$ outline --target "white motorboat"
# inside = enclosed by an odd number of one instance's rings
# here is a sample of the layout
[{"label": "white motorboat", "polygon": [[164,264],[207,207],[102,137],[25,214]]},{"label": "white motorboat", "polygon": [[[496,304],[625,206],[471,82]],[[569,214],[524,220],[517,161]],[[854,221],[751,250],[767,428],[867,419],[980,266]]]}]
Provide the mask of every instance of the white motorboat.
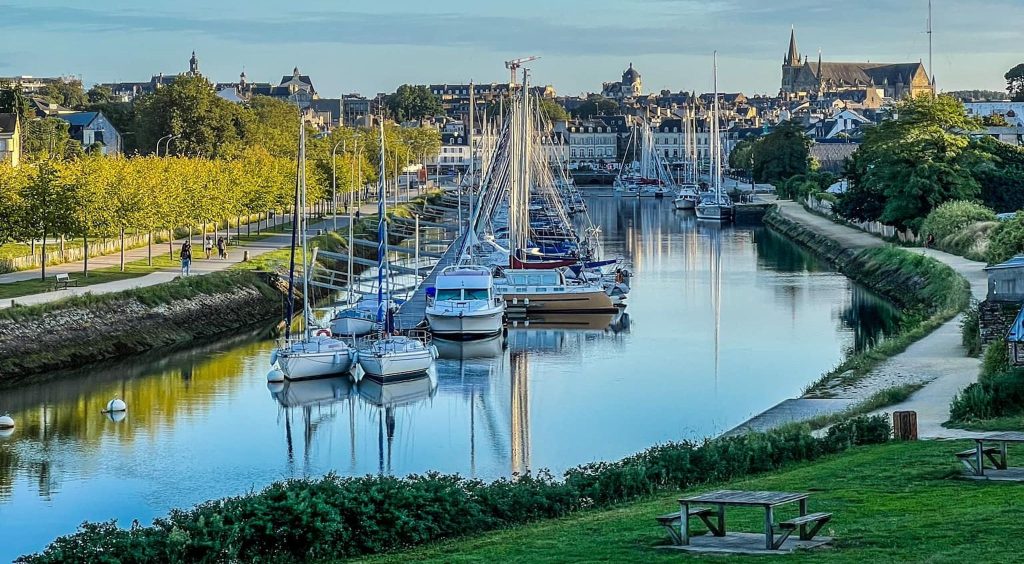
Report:
[{"label": "white motorboat", "polygon": [[478,266],[448,266],[442,270],[436,278],[435,293],[432,299],[428,296],[428,303],[425,312],[432,334],[448,338],[480,338],[496,335],[502,331],[505,303],[494,291],[493,279],[489,268]]},{"label": "white motorboat", "polygon": [[382,338],[371,339],[359,348],[358,361],[366,376],[382,380],[426,372],[433,364],[438,355],[437,350],[425,337],[424,335],[394,335]]},{"label": "white motorboat", "polygon": [[295,273],[296,245],[291,248],[291,270],[288,283],[288,297],[284,321],[286,329],[283,341],[271,354],[271,364],[276,364],[286,380],[298,380],[335,375],[349,371],[353,364],[355,353],[346,343],[332,337],[330,331],[322,328],[314,330],[313,319],[310,309],[309,299],[310,293],[308,274],[311,270],[308,264],[306,220],[299,211],[306,209],[305,148],[305,125],[300,121],[299,150],[298,159],[300,172],[297,176],[295,195],[295,210],[293,220],[293,241],[299,239],[301,243],[303,325],[300,336],[293,336],[291,327],[293,315]]},{"label": "white motorboat", "polygon": [[676,210],[694,210],[700,199],[700,194],[697,186],[692,184],[682,184],[679,189],[677,197],[672,201]]},{"label": "white motorboat", "polygon": [[584,281],[576,282],[568,281],[563,271],[559,269],[505,269],[501,277],[495,279],[495,289],[502,297],[509,308],[522,309],[529,311],[564,312],[615,312],[615,306],[608,292],[600,284]]}]

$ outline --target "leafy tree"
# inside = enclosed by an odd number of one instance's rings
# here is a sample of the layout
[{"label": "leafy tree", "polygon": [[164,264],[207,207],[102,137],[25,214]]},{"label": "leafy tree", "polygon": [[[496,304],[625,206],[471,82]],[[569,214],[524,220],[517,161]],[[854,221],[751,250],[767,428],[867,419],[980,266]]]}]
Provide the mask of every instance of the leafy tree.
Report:
[{"label": "leafy tree", "polygon": [[1010,95],[1012,100],[1017,102],[1024,101],[1024,63],[1021,63],[1009,70],[1004,76],[1007,82],[1007,90]]},{"label": "leafy tree", "polygon": [[548,121],[552,123],[560,121],[565,121],[569,119],[569,115],[563,107],[555,101],[547,98],[541,98],[539,101],[539,109],[541,113]]},{"label": "leafy tree", "polygon": [[991,114],[982,118],[982,125],[989,127],[1005,127],[1009,125],[1005,118],[1002,114]]},{"label": "leafy tree", "polygon": [[808,173],[810,169],[810,149],[811,141],[799,124],[792,122],[785,122],[776,127],[771,133],[759,139],[752,147],[753,165],[753,173],[756,181],[775,184],[783,182],[794,176]]},{"label": "leafy tree", "polygon": [[88,101],[82,83],[77,80],[59,80],[59,81],[48,84],[43,88],[43,96],[52,102],[65,107],[78,110],[84,109]]},{"label": "leafy tree", "polygon": [[23,149],[27,160],[72,159],[81,156],[83,152],[81,145],[70,137],[68,121],[53,117],[28,120],[23,123]]},{"label": "leafy tree", "polygon": [[216,95],[211,84],[204,77],[179,75],[172,84],[160,88],[136,101],[135,106],[136,117],[134,131],[140,152],[147,154],[154,151],[157,141],[164,136],[172,134],[176,137],[168,146],[171,154],[211,157],[229,156],[238,149],[240,136],[243,130],[243,119],[240,107]]},{"label": "leafy tree", "polygon": [[739,141],[730,153],[728,165],[730,169],[737,170],[745,170],[752,174],[752,170],[753,150],[758,138],[747,138]]},{"label": "leafy tree", "polygon": [[981,185],[980,197],[984,205],[1000,213],[1024,209],[1024,148],[1000,142],[990,137],[984,136],[977,139],[972,139],[969,148],[974,157],[970,166],[972,175]]},{"label": "leafy tree", "polygon": [[243,124],[242,136],[246,145],[262,147],[273,156],[295,159],[298,151],[299,112],[294,104],[283,100],[264,96],[256,96],[247,104]]},{"label": "leafy tree", "polygon": [[66,181],[67,177],[62,175],[61,167],[57,161],[46,160],[39,163],[30,180],[24,187],[21,195],[24,202],[23,212],[25,215],[22,224],[25,230],[24,234],[31,239],[42,239],[41,272],[41,279],[45,280],[46,272],[47,252],[46,248],[48,237],[69,234],[75,231],[75,209],[77,202],[74,183]]},{"label": "leafy tree", "polygon": [[603,115],[613,115],[618,111],[619,107],[615,101],[598,95],[590,95],[588,99],[579,105],[574,112],[575,117],[582,119],[587,119]]},{"label": "leafy tree", "polygon": [[837,211],[848,219],[877,220],[903,228],[910,227],[916,229],[933,208],[948,200],[973,200],[980,194],[980,186],[968,167],[973,157],[968,150],[969,140],[964,132],[977,130],[978,122],[967,117],[962,102],[947,96],[922,96],[901,101],[894,106],[894,118],[866,131],[863,145],[854,153],[847,168],[850,190],[840,198]]},{"label": "leafy tree", "polygon": [[0,162],[0,244],[23,238],[22,223],[25,219],[24,202],[22,196],[28,177],[26,173],[28,167],[15,168],[8,162]]},{"label": "leafy tree", "polygon": [[399,87],[395,93],[387,96],[385,100],[385,105],[390,115],[398,121],[418,120],[443,114],[443,107],[439,98],[431,92],[427,86],[423,85],[414,86],[406,84]]},{"label": "leafy tree", "polygon": [[19,85],[8,82],[0,82],[0,113],[13,113],[18,115],[23,121],[29,119],[34,116],[29,98],[24,95]]},{"label": "leafy tree", "polygon": [[86,93],[86,96],[89,104],[104,104],[110,102],[113,96],[113,92],[108,86],[97,84],[89,89]]}]

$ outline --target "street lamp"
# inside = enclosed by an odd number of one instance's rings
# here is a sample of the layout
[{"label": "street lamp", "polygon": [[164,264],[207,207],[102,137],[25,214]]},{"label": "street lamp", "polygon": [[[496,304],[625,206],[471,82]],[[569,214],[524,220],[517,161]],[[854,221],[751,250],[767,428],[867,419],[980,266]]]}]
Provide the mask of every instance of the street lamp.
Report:
[{"label": "street lamp", "polygon": [[345,139],[342,139],[333,146],[332,153],[332,203],[334,219],[334,231],[337,231],[337,202],[338,204],[336,188],[336,150],[340,144],[343,148],[343,153],[345,153]]},{"label": "street lamp", "polygon": [[165,139],[169,141],[173,136],[173,134],[169,134],[159,138],[156,144],[156,148],[155,153],[158,158],[159,156],[159,151],[160,145]]}]

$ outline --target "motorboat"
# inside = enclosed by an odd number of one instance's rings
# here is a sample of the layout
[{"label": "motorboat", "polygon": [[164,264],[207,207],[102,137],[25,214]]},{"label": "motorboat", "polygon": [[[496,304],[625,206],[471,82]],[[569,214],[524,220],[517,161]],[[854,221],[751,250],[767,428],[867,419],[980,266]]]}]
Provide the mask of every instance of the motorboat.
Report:
[{"label": "motorboat", "polygon": [[679,189],[676,198],[672,201],[676,210],[694,210],[700,199],[700,194],[698,186],[691,184],[682,184]]},{"label": "motorboat", "polygon": [[494,291],[493,279],[489,268],[478,266],[462,266],[454,265],[443,268],[437,276],[433,294],[428,288],[425,314],[432,334],[448,338],[479,338],[497,335],[502,331],[505,303]]},{"label": "motorboat", "polygon": [[509,309],[552,312],[615,312],[615,306],[606,290],[601,285],[584,281],[575,282],[567,280],[565,273],[562,269],[543,270],[539,269],[506,269],[495,280],[495,291],[501,295]]},{"label": "motorboat", "polygon": [[700,201],[696,207],[696,216],[698,219],[711,220],[732,220],[735,207],[728,195],[721,193],[707,193],[702,196]]}]

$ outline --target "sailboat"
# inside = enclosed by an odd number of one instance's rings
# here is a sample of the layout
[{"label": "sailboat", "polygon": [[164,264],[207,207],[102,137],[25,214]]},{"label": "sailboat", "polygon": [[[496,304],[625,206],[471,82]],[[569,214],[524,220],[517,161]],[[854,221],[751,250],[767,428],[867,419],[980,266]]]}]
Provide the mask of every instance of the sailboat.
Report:
[{"label": "sailboat", "polygon": [[704,194],[696,207],[696,215],[698,219],[727,221],[733,218],[735,206],[727,194],[722,192],[721,175],[722,164],[718,91],[717,74],[717,50],[714,55],[714,99],[712,109],[709,140],[711,161],[712,189],[709,193]]},{"label": "sailboat", "polygon": [[[333,337],[328,329],[317,329],[314,334],[313,318],[309,301],[310,292],[308,274],[311,269],[308,263],[307,244],[307,226],[301,210],[305,210],[306,198],[305,153],[305,125],[300,121],[298,161],[297,171],[288,292],[285,320],[285,334],[283,343],[271,352],[271,363],[276,364],[285,379],[298,380],[335,375],[346,372],[353,366],[355,353],[346,343]],[[293,337],[291,328],[293,313],[297,238],[301,239],[302,269],[302,293],[303,315],[302,333],[298,338]]]},{"label": "sailboat", "polygon": [[385,193],[386,172],[385,167],[385,143],[383,119],[381,119],[379,132],[381,149],[379,178],[378,219],[378,267],[376,323],[376,334],[362,339],[358,352],[358,362],[366,376],[383,380],[423,373],[431,367],[437,355],[437,349],[428,343],[429,333],[422,331],[402,335],[397,332],[394,315],[397,308],[391,300],[389,262],[387,251],[388,234]]},{"label": "sailboat", "polygon": [[688,104],[684,121],[684,178],[677,191],[676,198],[672,201],[676,210],[694,210],[700,199],[700,191],[697,179],[697,163],[695,134],[696,128],[695,123],[696,115]]}]

